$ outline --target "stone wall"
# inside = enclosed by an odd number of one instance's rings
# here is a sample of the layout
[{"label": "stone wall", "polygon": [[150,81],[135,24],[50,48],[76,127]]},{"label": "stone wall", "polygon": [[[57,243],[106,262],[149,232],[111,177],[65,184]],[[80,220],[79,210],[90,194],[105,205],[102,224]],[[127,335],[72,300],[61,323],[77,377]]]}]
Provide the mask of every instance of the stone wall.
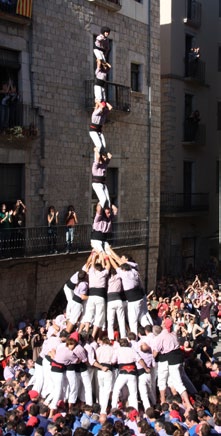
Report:
[{"label": "stone wall", "polygon": [[[111,166],[118,169],[118,191],[119,221],[149,218],[149,248],[138,253],[143,275],[148,277],[148,287],[154,287],[156,279],[159,239],[160,169],[160,109],[159,0],[151,1],[150,27],[144,23],[97,6],[85,0],[72,1],[60,0],[34,0],[33,5],[33,14],[32,23],[30,27],[0,21],[0,38],[6,48],[19,50],[23,61],[20,73],[21,90],[27,103],[33,104],[38,113],[39,137],[16,148],[15,144],[6,145],[0,140],[0,162],[11,163],[16,162],[23,163],[25,167],[25,200],[27,207],[27,225],[45,225],[48,206],[53,204],[60,213],[60,224],[64,223],[64,214],[69,203],[75,205],[80,223],[92,222],[91,193],[91,168],[93,156],[93,146],[88,133],[88,128],[91,114],[85,108],[85,80],[94,78],[93,36],[98,33],[102,25],[108,25],[111,29],[110,37],[113,41],[112,54],[112,82],[130,87],[130,62],[142,63],[142,93],[131,93],[131,110],[129,114],[123,113],[115,114],[105,126],[105,136],[108,148],[113,155]],[[16,318],[30,309],[32,314],[47,308],[72,270],[71,261],[58,255],[52,262],[51,258],[1,262],[0,271],[3,282],[0,293],[0,298],[9,308],[8,316]],[[151,85],[151,119],[150,113],[148,89]],[[75,266],[80,267],[81,262]]]}]

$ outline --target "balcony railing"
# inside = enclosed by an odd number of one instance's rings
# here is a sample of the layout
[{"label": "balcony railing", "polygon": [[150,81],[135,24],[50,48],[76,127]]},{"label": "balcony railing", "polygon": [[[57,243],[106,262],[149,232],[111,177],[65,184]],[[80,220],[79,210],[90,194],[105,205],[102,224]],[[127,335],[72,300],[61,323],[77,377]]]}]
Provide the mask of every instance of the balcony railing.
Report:
[{"label": "balcony railing", "polygon": [[[106,97],[108,102],[112,105],[114,110],[124,112],[130,112],[131,102],[131,91],[130,87],[109,82],[106,82]],[[94,106],[94,80],[86,80],[85,83],[85,105],[86,109],[90,109],[91,110]]]},{"label": "balcony railing", "polygon": [[[48,234],[48,227],[37,227],[0,229],[0,259],[20,257],[25,257],[49,255],[55,252],[61,254],[66,252],[66,242],[65,238],[66,226],[57,226],[55,234]],[[109,240],[113,248],[136,246],[141,245],[146,245],[147,241],[147,220],[140,221],[136,220],[131,222],[121,222],[113,224],[113,232]],[[73,248],[74,252],[82,252],[91,250],[90,241],[92,225],[88,224],[83,225],[76,225],[75,230]]]},{"label": "balcony railing", "polygon": [[190,80],[195,81],[198,83],[204,84],[205,82],[205,62],[204,62],[199,59],[193,59],[192,60],[191,55],[187,55],[186,59],[185,60],[185,72],[184,74],[186,79]]},{"label": "balcony railing", "polygon": [[189,143],[197,145],[205,145],[206,141],[206,125],[204,124],[199,123],[195,123],[191,120],[185,120],[183,128],[184,128],[183,133],[183,143]]},{"label": "balcony railing", "polygon": [[181,213],[185,213],[187,212],[191,213],[198,212],[207,212],[209,209],[209,197],[208,193],[181,193],[161,192],[161,214]]},{"label": "balcony railing", "polygon": [[109,10],[109,11],[116,12],[120,10],[122,6],[121,5],[121,0],[88,0],[88,1],[97,5],[105,8]]},{"label": "balcony railing", "polygon": [[197,1],[193,0],[186,0],[186,16],[184,19],[184,23],[188,24],[190,26],[195,28],[199,28],[201,25],[201,3]]},{"label": "balcony railing", "polygon": [[26,105],[20,102],[9,102],[5,105],[1,104],[0,107],[0,141],[4,138],[9,138],[10,140],[14,138],[31,137],[37,136],[38,130],[38,117],[37,113],[30,105]]}]

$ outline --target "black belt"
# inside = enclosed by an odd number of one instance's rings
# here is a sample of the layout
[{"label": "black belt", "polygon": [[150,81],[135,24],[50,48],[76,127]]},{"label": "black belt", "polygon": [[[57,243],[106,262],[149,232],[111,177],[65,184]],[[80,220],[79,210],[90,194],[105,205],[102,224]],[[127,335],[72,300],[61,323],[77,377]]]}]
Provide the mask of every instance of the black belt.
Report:
[{"label": "black belt", "polygon": [[82,299],[80,297],[75,294],[74,293],[72,300],[81,304],[82,304]]}]

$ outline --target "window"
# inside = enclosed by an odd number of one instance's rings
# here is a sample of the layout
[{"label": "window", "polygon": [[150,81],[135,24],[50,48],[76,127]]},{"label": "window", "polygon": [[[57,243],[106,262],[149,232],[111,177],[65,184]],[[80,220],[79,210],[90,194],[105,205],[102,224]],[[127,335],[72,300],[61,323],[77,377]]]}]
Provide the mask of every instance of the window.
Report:
[{"label": "window", "polygon": [[221,128],[221,102],[220,100],[217,104],[217,130],[219,130],[220,132]]},{"label": "window", "polygon": [[219,46],[218,49],[218,71],[221,72],[221,46]]},{"label": "window", "polygon": [[8,206],[12,207],[17,199],[24,199],[24,164],[0,164],[0,174],[1,186],[0,203],[5,202]]},{"label": "window", "polygon": [[141,64],[131,63],[131,87],[132,91],[137,92],[141,92]]},{"label": "window", "polygon": [[184,109],[185,115],[185,120],[188,120],[193,111],[193,95],[191,94],[185,94],[185,105]]}]

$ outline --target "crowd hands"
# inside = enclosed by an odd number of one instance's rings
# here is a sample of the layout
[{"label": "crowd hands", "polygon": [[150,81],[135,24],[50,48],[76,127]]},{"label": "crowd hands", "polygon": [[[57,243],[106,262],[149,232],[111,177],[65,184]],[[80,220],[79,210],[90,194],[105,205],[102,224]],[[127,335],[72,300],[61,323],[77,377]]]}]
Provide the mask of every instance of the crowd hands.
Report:
[{"label": "crowd hands", "polygon": [[2,363],[2,380],[0,390],[0,421],[3,435],[51,436],[56,434],[68,436],[81,436],[144,435],[207,436],[221,433],[221,375],[218,361],[214,355],[214,333],[221,331],[221,304],[218,288],[211,278],[205,283],[197,275],[191,284],[179,279],[173,282],[165,278],[158,282],[156,289],[145,296],[138,265],[129,255],[119,256],[107,243],[99,249],[93,249],[81,270],[74,273],[63,287],[67,303],[63,313],[55,312],[53,318],[49,320],[45,312],[39,320],[22,319],[16,329],[11,325],[3,332],[0,347],[0,356]]}]

